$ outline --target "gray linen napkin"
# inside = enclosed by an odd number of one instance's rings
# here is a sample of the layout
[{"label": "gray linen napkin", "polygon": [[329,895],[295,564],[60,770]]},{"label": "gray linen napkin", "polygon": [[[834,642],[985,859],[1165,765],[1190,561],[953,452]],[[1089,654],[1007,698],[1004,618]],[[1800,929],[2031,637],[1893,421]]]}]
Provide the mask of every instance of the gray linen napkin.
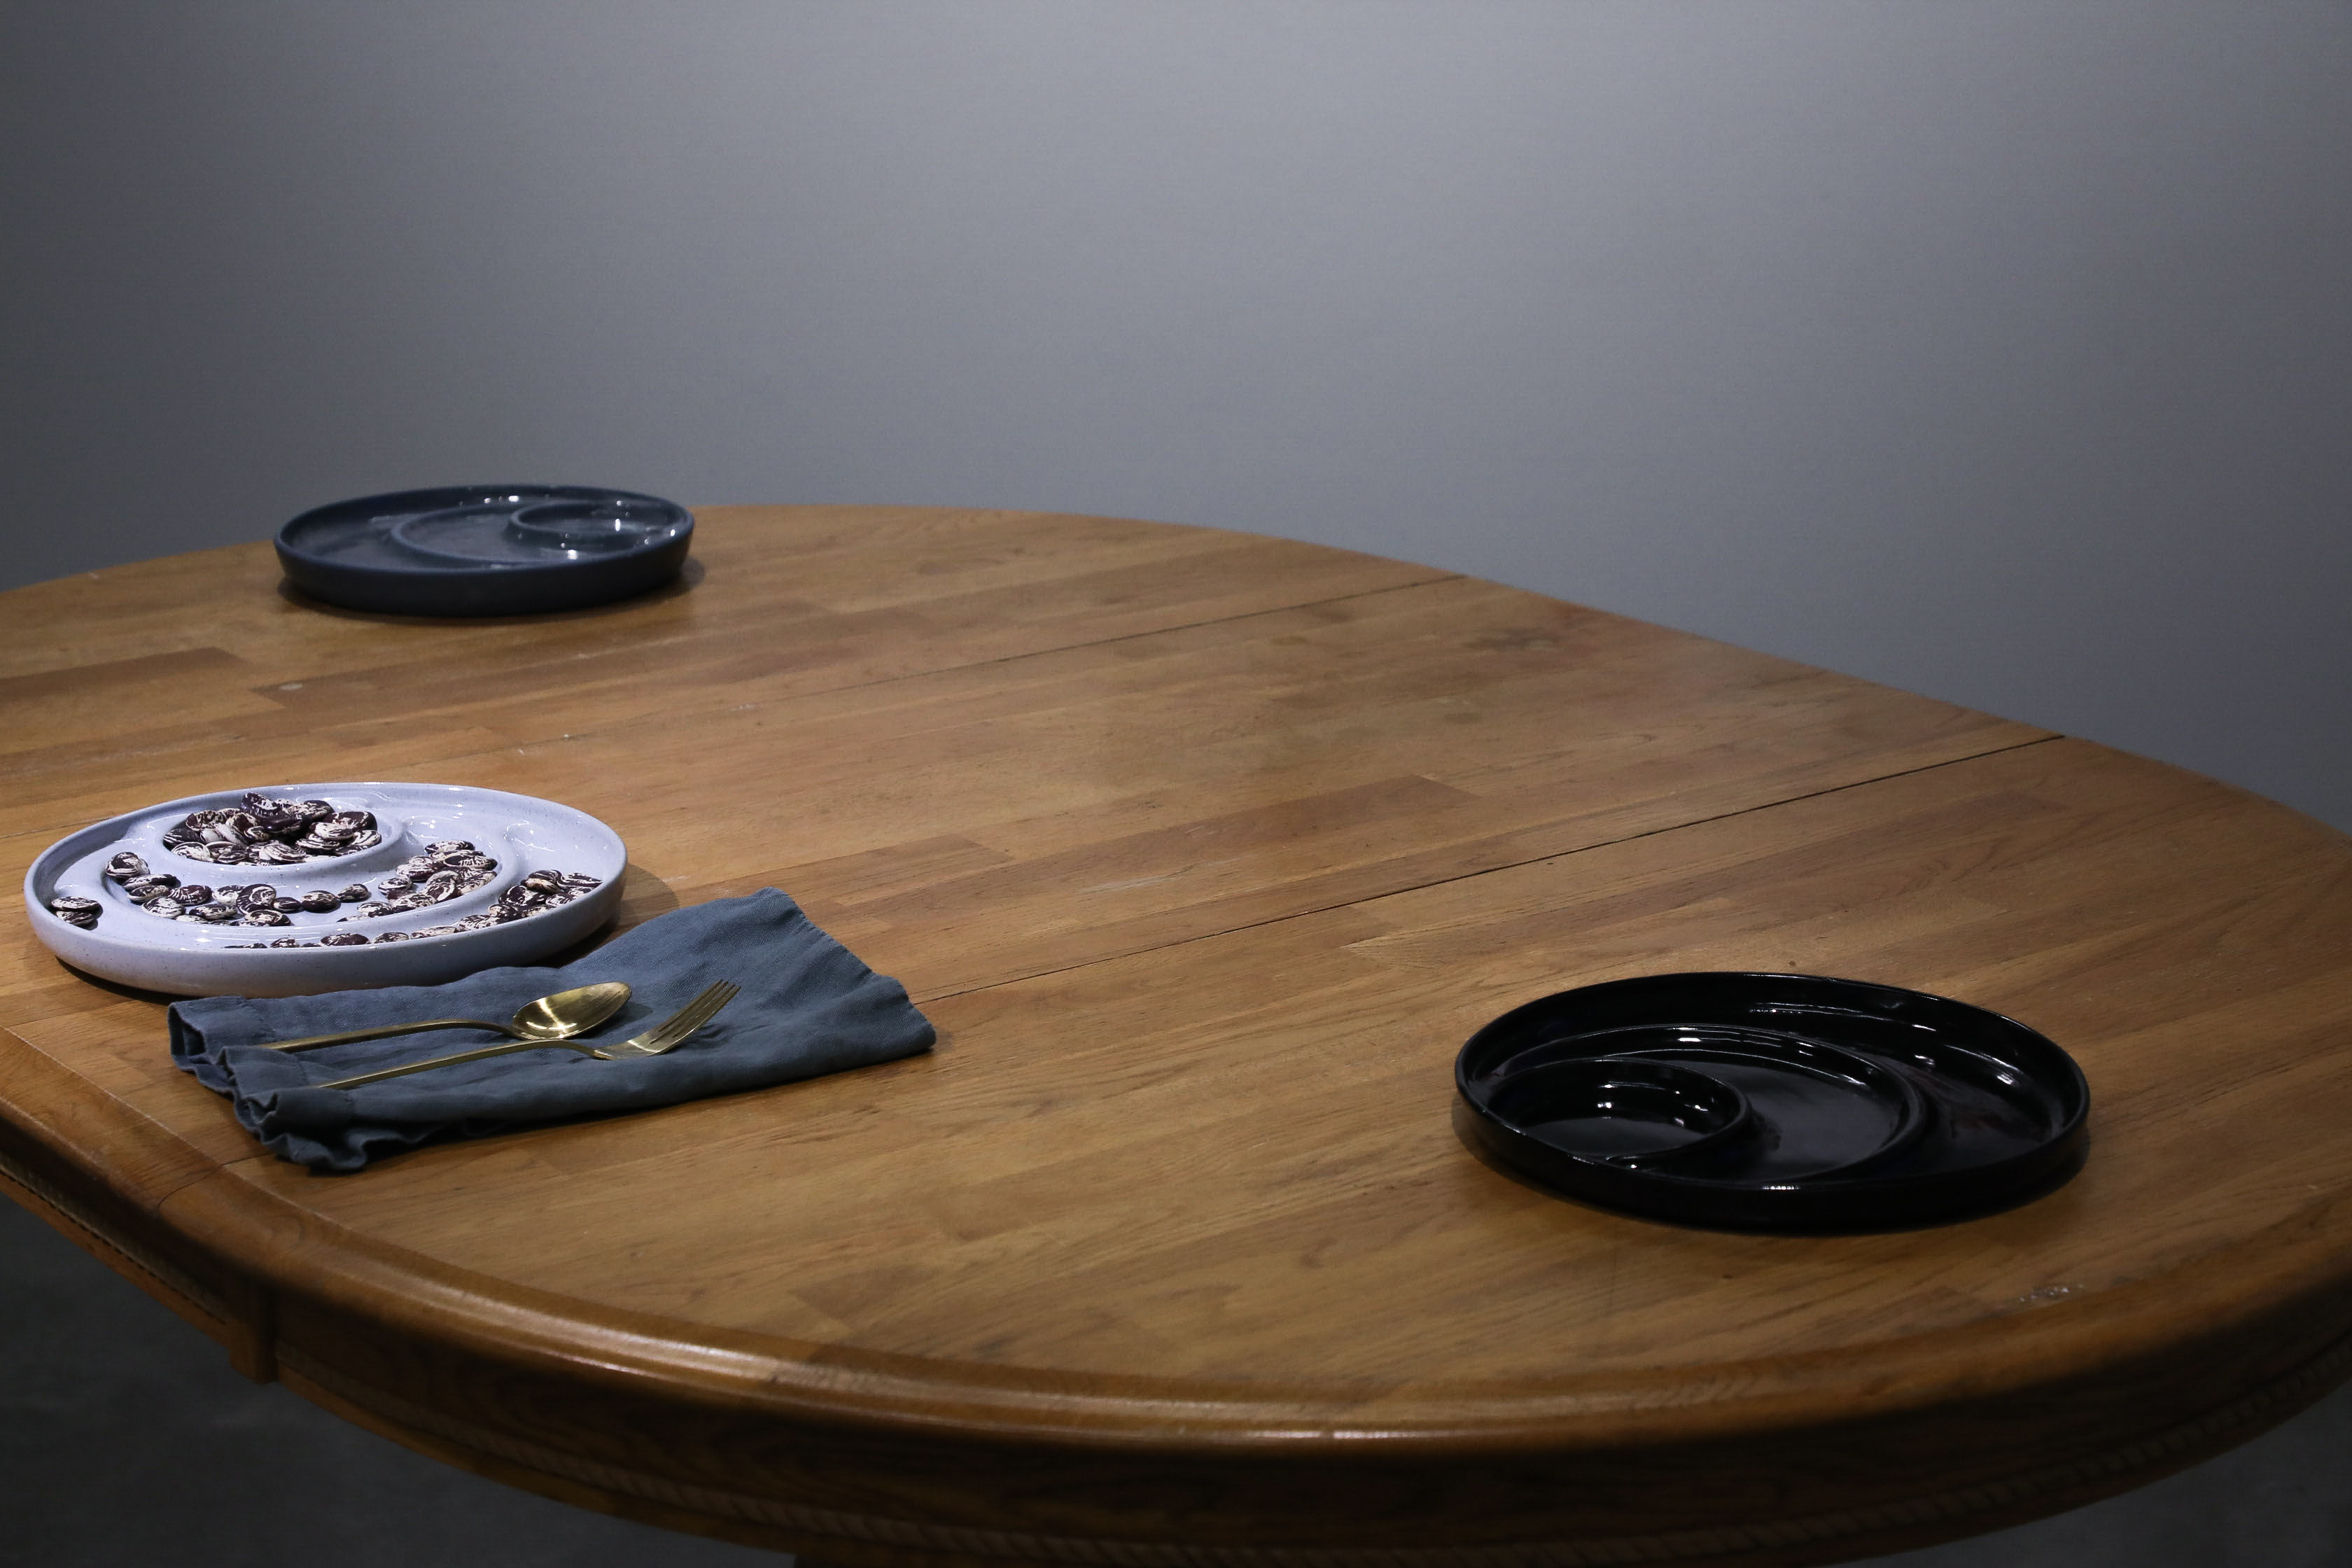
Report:
[{"label": "gray linen napkin", "polygon": [[[476,1136],[522,1123],[646,1108],[803,1079],[919,1053],[932,1046],[935,1033],[897,981],[876,973],[813,922],[781,890],[772,889],[672,911],[629,931],[581,960],[559,968],[499,967],[443,985],[387,988],[271,999],[223,996],[179,1002],[168,1010],[174,1063],[233,1100],[236,1116],[275,1154],[317,1170],[346,1172],[442,1134]],[[724,978],[742,992],[709,1026],[662,1057],[604,1062],[551,1047],[343,1090],[319,1089],[314,1084],[501,1042],[489,1031],[452,1029],[289,1054],[258,1047],[260,1043],[443,1016],[503,1020],[533,998],[598,981],[625,980],[634,990],[627,1008],[585,1036],[586,1043],[628,1039],[677,1011],[709,984]]]}]

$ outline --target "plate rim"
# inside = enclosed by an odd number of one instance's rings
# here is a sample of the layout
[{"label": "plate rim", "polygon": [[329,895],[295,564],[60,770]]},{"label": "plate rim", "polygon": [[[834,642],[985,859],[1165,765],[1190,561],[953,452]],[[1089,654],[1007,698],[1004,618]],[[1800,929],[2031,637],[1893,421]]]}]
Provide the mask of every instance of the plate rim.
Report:
[{"label": "plate rim", "polygon": [[[284,966],[278,977],[300,981],[304,970],[341,972],[373,963],[380,945],[295,949],[212,946],[178,947],[130,942],[92,930],[65,926],[46,907],[58,870],[107,842],[119,842],[130,824],[163,814],[198,810],[257,792],[328,796],[333,792],[425,790],[486,802],[515,803],[516,807],[561,813],[590,829],[612,864],[601,885],[566,906],[524,921],[381,945],[388,962],[394,953],[415,955],[399,968],[439,972],[449,966],[439,963],[468,946],[505,947],[506,943],[482,942],[493,932],[508,932],[509,942],[523,935],[516,928],[560,914],[569,915],[529,934],[549,933],[551,940],[542,947],[522,939],[520,948],[535,957],[601,926],[617,905],[627,866],[627,846],[616,829],[592,814],[562,802],[492,787],[416,780],[346,780],[243,786],[201,792],[116,813],[60,836],[31,858],[21,889],[32,934],[60,962],[102,979],[180,994],[226,994],[222,988],[193,991],[126,977],[122,971],[171,965],[192,970],[236,970],[260,963]],[[398,974],[377,983],[386,984],[435,983]],[[339,980],[316,990],[344,989],[371,982]],[[94,952],[109,967],[100,970],[85,961]],[[476,967],[496,967],[517,959],[495,959]]]},{"label": "plate rim", "polygon": [[[1959,999],[1875,981],[1771,971],[1686,971],[1619,977],[1533,997],[1490,1019],[1466,1040],[1454,1058],[1455,1102],[1468,1114],[1456,1121],[1467,1142],[1548,1192],[1647,1217],[1717,1228],[1778,1230],[1887,1229],[1956,1219],[2011,1205],[2063,1182],[2086,1152],[2090,1097],[2088,1080],[2071,1055],[2040,1031],[2009,1016]],[[1979,1020],[2014,1036],[2056,1071],[2061,1114],[2052,1131],[2038,1144],[1957,1171],[1941,1171],[1770,1183],[1722,1181],[1625,1170],[1576,1155],[1511,1125],[1488,1108],[1482,1087],[1496,1080],[1491,1070],[1512,1058],[1491,1054],[1532,1016],[1551,1011],[1568,998],[1622,988],[1764,986],[1777,984],[1876,994]],[[1841,1043],[1839,1048],[1885,1060],[1867,1048]]]}]

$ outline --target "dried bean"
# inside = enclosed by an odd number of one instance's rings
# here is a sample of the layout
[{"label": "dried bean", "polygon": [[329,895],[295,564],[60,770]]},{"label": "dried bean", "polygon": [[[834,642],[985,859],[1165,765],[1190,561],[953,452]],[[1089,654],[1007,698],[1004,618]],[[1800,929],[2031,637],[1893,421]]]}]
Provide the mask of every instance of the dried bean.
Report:
[{"label": "dried bean", "polygon": [[81,896],[66,894],[53,897],[48,903],[48,909],[58,919],[80,929],[92,929],[98,924],[101,910],[98,900]]}]

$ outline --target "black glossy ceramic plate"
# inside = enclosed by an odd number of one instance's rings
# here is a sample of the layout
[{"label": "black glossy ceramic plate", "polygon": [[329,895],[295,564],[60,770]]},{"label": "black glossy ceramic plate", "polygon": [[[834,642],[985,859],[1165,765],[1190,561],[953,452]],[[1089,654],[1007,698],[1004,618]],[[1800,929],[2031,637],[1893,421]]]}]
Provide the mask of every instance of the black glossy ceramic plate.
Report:
[{"label": "black glossy ceramic plate", "polygon": [[1850,980],[1771,973],[1691,973],[1616,981],[1542,997],[1498,1017],[1467,1041],[1455,1061],[1465,1133],[1496,1160],[1558,1192],[1619,1209],[1689,1224],[1760,1229],[1866,1229],[1932,1223],[2006,1206],[2063,1182],[2078,1165],[2084,1150],[2088,1088],[2074,1059],[2041,1034],[2011,1019],[1944,997]]},{"label": "black glossy ceramic plate", "polygon": [[584,607],[646,592],[676,576],[686,560],[693,527],[692,515],[675,502],[631,492],[575,486],[495,485],[449,487],[360,498],[314,509],[287,522],[277,537],[277,552],[289,578],[304,592],[331,604],[382,613],[442,616],[521,615]]}]

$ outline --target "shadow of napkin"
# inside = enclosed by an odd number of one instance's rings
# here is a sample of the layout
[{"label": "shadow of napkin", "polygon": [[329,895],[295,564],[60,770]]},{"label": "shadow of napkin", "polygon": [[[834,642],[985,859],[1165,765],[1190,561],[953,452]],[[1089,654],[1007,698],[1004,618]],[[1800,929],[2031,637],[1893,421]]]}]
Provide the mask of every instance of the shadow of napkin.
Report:
[{"label": "shadow of napkin", "polygon": [[[935,1033],[897,981],[877,973],[809,920],[788,895],[772,889],[668,912],[635,928],[571,965],[489,969],[448,984],[267,999],[224,996],[178,1002],[168,1010],[174,1063],[233,1101],[237,1120],[276,1155],[320,1171],[356,1172],[374,1158],[446,1134],[476,1136],[536,1121],[641,1109],[809,1078],[919,1053],[932,1046]],[[625,1040],[672,1015],[713,982],[726,979],[742,993],[698,1034],[665,1056],[605,1062],[548,1047],[341,1091],[315,1084],[501,1042],[492,1032],[454,1028],[291,1054],[261,1048],[265,1043],[390,1023],[454,1016],[503,1021],[533,998],[595,982],[625,980],[633,999],[618,1016],[581,1037],[588,1044]]]}]

